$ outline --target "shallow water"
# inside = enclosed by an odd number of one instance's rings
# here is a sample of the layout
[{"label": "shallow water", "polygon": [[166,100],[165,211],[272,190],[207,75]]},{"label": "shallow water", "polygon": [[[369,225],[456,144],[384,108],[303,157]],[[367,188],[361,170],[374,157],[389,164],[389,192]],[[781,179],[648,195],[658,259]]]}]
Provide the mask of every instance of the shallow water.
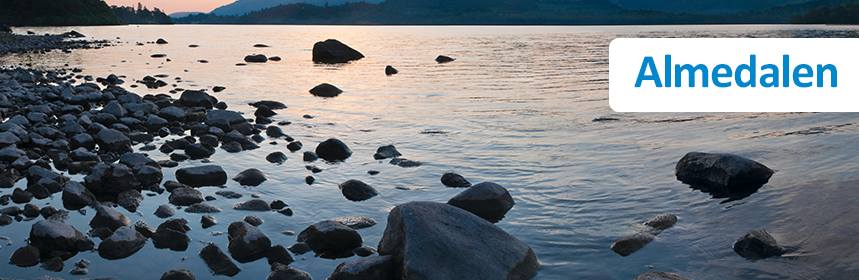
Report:
[{"label": "shallow water", "polygon": [[[279,233],[284,230],[300,231],[318,221],[346,216],[371,216],[380,224],[359,230],[367,246],[377,247],[386,223],[388,209],[411,200],[444,202],[462,190],[443,187],[438,178],[445,172],[458,172],[472,182],[493,181],[507,187],[517,204],[497,225],[531,246],[544,266],[536,279],[631,279],[648,270],[666,271],[694,279],[849,279],[859,277],[859,207],[854,203],[859,197],[857,114],[772,113],[642,114],[613,112],[608,105],[608,43],[617,37],[857,37],[858,28],[814,26],[470,27],[213,26],[183,25],[102,27],[28,28],[39,34],[75,30],[98,39],[120,39],[123,43],[113,48],[33,55],[14,55],[0,58],[0,64],[32,63],[34,67],[56,68],[66,63],[96,77],[127,75],[125,87],[141,95],[167,92],[170,87],[157,90],[127,87],[147,75],[166,74],[168,83],[181,76],[180,88],[193,89],[224,86],[228,89],[214,95],[234,109],[252,116],[253,109],[245,103],[264,99],[281,101],[289,106],[273,119],[293,121],[283,131],[304,143],[304,151],[331,137],[342,139],[353,151],[353,156],[342,164],[311,163],[325,169],[311,186],[303,182],[309,173],[299,152],[289,153],[282,139],[275,146],[263,141],[260,149],[230,155],[220,148],[210,161],[223,166],[230,176],[253,166],[268,174],[268,181],[257,187],[242,187],[230,180],[225,188],[246,194],[241,200],[220,198],[210,203],[225,210],[215,216],[219,225],[203,230],[199,224],[200,215],[177,211],[177,216],[191,220],[190,247],[184,253],[154,248],[151,243],[129,258],[107,262],[92,251],[76,254],[59,273],[4,264],[0,270],[1,277],[32,278],[43,274],[75,280],[68,272],[81,257],[92,261],[88,277],[112,276],[122,279],[152,279],[171,269],[189,269],[201,279],[212,276],[197,254],[209,240],[226,251],[227,235],[211,236],[246,215],[256,215],[266,221],[259,227],[277,244],[290,246],[296,238]],[[776,171],[770,182],[745,199],[725,202],[678,182],[671,171],[678,160],[689,151],[736,153],[765,164]],[[755,261],[744,260],[731,249],[734,240],[749,230],[764,228],[792,252],[782,257]],[[611,243],[642,228],[644,222],[662,213],[675,213],[680,221],[636,253],[624,258],[609,250]],[[367,58],[343,65],[317,65],[310,62],[312,43],[334,37],[362,52]],[[295,212],[294,216],[231,210],[232,204],[249,199],[252,192],[266,200],[283,199]],[[343,199],[336,184],[355,178],[374,186],[382,194],[361,203]],[[323,280],[345,259],[327,260],[304,254],[291,265]],[[33,220],[0,228],[0,235],[11,237],[13,245],[0,244],[0,260],[5,260],[23,244]],[[393,143],[406,158],[426,163],[417,168],[402,168],[371,158],[377,147]],[[144,219],[153,227],[163,221],[152,214],[159,204],[167,204],[167,195],[146,197],[137,214],[118,208],[133,221]],[[240,265],[240,278],[263,278],[270,272],[265,259]],[[339,86],[345,92],[337,98],[316,98],[306,91],[323,81]],[[236,66],[246,54],[281,55],[283,61]],[[90,208],[85,216],[73,211],[69,222],[84,233],[94,213]],[[290,158],[282,165],[268,164],[262,157],[273,151],[284,151]],[[60,208],[60,196],[33,202],[41,207],[50,204]],[[442,53],[458,60],[440,65],[432,60]],[[153,41],[164,37],[170,44],[137,46],[133,43]],[[389,63],[401,72],[386,78],[383,70]],[[171,62],[148,57],[155,53],[166,53]],[[168,155],[152,150],[154,160],[167,159]],[[164,169],[165,180],[174,179],[174,169]],[[202,188],[203,195],[212,195],[220,188]],[[179,167],[201,165],[201,161],[186,161]],[[593,121],[601,116],[618,120]],[[259,42],[271,48],[252,48]],[[367,170],[382,172],[372,177]]]}]

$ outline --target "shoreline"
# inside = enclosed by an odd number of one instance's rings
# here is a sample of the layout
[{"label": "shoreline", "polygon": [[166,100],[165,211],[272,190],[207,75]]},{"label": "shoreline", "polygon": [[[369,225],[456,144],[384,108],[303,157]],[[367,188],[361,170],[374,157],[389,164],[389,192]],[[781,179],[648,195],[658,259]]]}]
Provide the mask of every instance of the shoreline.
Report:
[{"label": "shoreline", "polygon": [[86,38],[86,36],[74,30],[62,34],[53,34],[38,35],[32,34],[24,35],[5,32],[0,32],[0,56],[11,54],[38,53],[45,53],[57,50],[68,52],[73,49],[98,49],[114,45],[108,40],[74,40],[78,38]]}]

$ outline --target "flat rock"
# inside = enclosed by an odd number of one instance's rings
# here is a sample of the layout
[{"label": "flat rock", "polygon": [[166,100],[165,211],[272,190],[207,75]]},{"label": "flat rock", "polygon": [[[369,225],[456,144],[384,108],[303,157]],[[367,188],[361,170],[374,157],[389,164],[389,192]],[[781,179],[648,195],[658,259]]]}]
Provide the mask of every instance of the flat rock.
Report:
[{"label": "flat rock", "polygon": [[201,250],[199,255],[213,272],[216,275],[234,276],[241,271],[231,259],[225,254],[214,243],[210,243]]},{"label": "flat rock", "polygon": [[385,256],[376,256],[356,259],[341,263],[329,277],[328,280],[392,280],[397,279],[396,274],[396,267],[393,258],[389,255]]},{"label": "flat rock", "polygon": [[275,101],[265,100],[261,100],[263,101],[260,101],[249,103],[251,106],[259,108],[260,106],[264,105],[273,110],[282,109],[286,109],[287,107],[286,105],[281,102]]},{"label": "flat rock", "polygon": [[629,255],[637,251],[653,240],[654,240],[655,236],[650,232],[640,232],[633,235],[622,238],[612,244],[610,248],[616,253],[624,257]]},{"label": "flat rock", "polygon": [[208,204],[202,203],[195,203],[185,208],[184,211],[188,213],[217,213],[223,211],[219,208]]},{"label": "flat rock", "polygon": [[512,208],[515,203],[507,190],[501,186],[492,182],[482,182],[471,187],[451,198],[447,203],[450,205],[464,209],[491,222],[496,222],[502,219],[507,212]]},{"label": "flat rock", "polygon": [[113,232],[113,234],[99,244],[98,251],[100,256],[106,259],[111,260],[122,259],[132,255],[142,248],[146,241],[146,237],[137,231],[127,226],[123,226]]},{"label": "flat rock", "polygon": [[227,180],[227,175],[221,166],[213,165],[204,165],[195,167],[181,168],[176,171],[176,177],[179,182],[193,187],[206,186],[217,186],[224,185]]},{"label": "flat rock", "polygon": [[266,160],[271,163],[283,164],[287,159],[286,155],[284,153],[280,152],[273,152],[266,156]]},{"label": "flat rock", "polygon": [[172,204],[182,206],[188,206],[197,203],[203,202],[204,200],[202,192],[192,188],[178,188],[174,189],[169,197],[169,202]]},{"label": "flat rock", "polygon": [[345,249],[350,249],[361,246],[363,240],[359,233],[353,229],[333,220],[325,220],[312,225],[301,232],[297,237],[297,241],[306,243],[310,248],[316,252],[322,252],[330,250]]},{"label": "flat rock", "polygon": [[104,193],[117,194],[126,191],[135,189],[141,186],[140,182],[135,177],[132,169],[123,164],[99,162],[93,169],[92,173],[84,177],[84,183],[88,189],[95,193]]},{"label": "flat rock", "polygon": [[402,279],[530,279],[538,273],[540,264],[530,247],[491,223],[467,211],[445,204],[430,202],[410,202],[396,206],[390,211],[387,226],[378,247],[380,255],[391,255],[402,274]]},{"label": "flat rock", "polygon": [[228,246],[228,250],[233,258],[241,263],[244,263],[256,260],[266,256],[271,246],[271,242],[267,236],[256,227],[245,222],[233,222],[228,228],[228,233],[230,237],[230,241]]},{"label": "flat rock", "polygon": [[117,130],[111,129],[103,129],[98,132],[94,138],[98,144],[101,150],[117,152],[117,153],[122,154],[133,151],[131,147],[131,140],[127,137],[121,132]]},{"label": "flat rock", "polygon": [[186,107],[203,107],[207,109],[212,109],[216,103],[214,98],[205,92],[202,91],[190,90],[183,91],[178,100],[178,103]]},{"label": "flat rock", "polygon": [[374,219],[366,217],[343,217],[337,218],[332,220],[354,229],[358,229],[370,227],[377,224],[377,223]]},{"label": "flat rock", "polygon": [[254,226],[258,226],[257,227],[263,223],[264,222],[261,218],[251,215],[247,215],[249,216],[245,216],[243,220],[248,223]]},{"label": "flat rock", "polygon": [[263,182],[267,180],[266,176],[261,170],[254,168],[250,168],[252,169],[247,169],[235,175],[232,179],[233,180],[244,186],[258,186]]},{"label": "flat rock", "polygon": [[702,184],[710,186],[732,187],[753,186],[759,186],[768,182],[774,171],[764,165],[754,161],[737,155],[729,154],[717,154],[694,152],[690,152],[679,160],[675,168],[675,174],[678,180],[690,184]]},{"label": "flat rock", "polygon": [[85,239],[85,235],[72,226],[56,220],[41,220],[32,225],[29,237],[30,244],[45,251],[77,251],[78,243]]},{"label": "flat rock", "polygon": [[344,197],[352,201],[361,201],[366,200],[378,195],[378,191],[377,191],[372,187],[361,181],[357,180],[349,180],[338,185]]},{"label": "flat rock", "polygon": [[245,56],[244,60],[245,62],[254,63],[263,63],[268,61],[268,59],[265,55],[261,54],[257,54],[255,55],[249,55]]},{"label": "flat rock", "polygon": [[259,199],[251,199],[251,200],[243,202],[238,203],[234,205],[233,209],[237,210],[260,211],[270,211],[271,209],[269,204],[263,200]]}]

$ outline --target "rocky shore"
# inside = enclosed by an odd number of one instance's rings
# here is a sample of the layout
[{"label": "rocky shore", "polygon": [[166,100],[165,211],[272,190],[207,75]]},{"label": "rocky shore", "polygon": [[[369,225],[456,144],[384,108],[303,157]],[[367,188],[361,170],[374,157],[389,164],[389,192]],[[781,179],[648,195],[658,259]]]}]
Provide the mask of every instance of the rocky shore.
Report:
[{"label": "rocky shore", "polygon": [[25,35],[8,32],[0,32],[0,56],[15,53],[44,53],[59,50],[65,52],[69,52],[74,49],[96,49],[113,45],[109,40],[85,40],[85,35],[75,31],[71,31],[61,34],[57,34],[53,35],[49,34],[41,35],[29,34]]}]

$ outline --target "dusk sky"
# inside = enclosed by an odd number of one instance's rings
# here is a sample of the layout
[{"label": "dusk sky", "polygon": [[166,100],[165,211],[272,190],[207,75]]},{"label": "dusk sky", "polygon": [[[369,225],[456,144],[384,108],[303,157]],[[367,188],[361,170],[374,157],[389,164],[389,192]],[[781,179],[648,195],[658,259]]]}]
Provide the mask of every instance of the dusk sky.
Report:
[{"label": "dusk sky", "polygon": [[157,7],[168,14],[170,13],[190,11],[203,12],[209,12],[218,7],[234,2],[236,0],[143,0],[145,1],[137,0],[104,0],[108,5],[127,6],[131,6],[136,7],[138,2],[142,3],[145,6],[150,9]]}]

